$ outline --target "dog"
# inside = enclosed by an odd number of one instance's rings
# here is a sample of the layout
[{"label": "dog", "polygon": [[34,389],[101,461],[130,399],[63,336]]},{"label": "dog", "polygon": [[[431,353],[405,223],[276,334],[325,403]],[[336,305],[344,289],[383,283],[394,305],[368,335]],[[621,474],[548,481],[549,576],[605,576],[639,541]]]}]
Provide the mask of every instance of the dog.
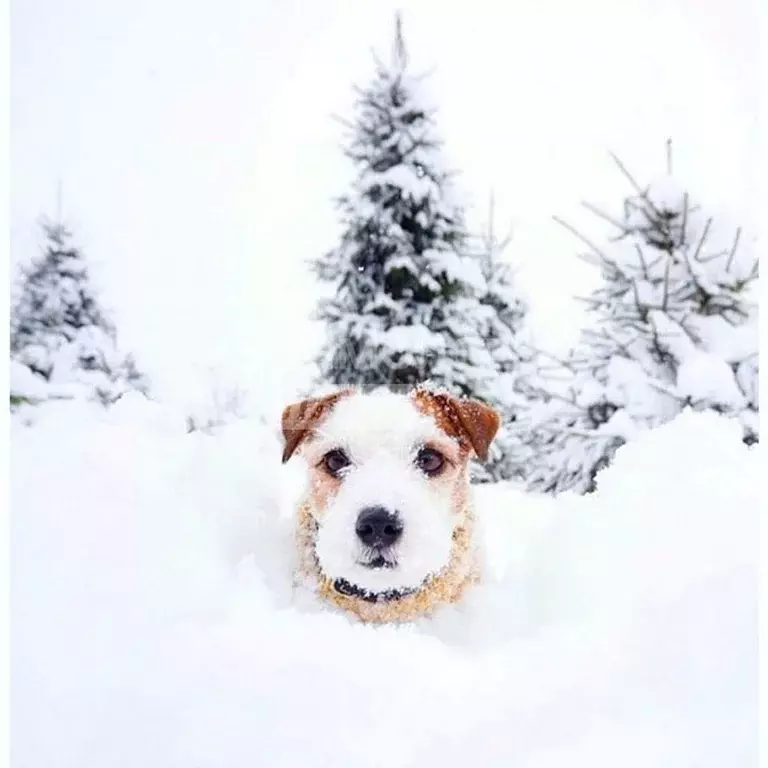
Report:
[{"label": "dog", "polygon": [[409,622],[432,613],[438,606],[459,602],[468,587],[479,580],[481,565],[475,533],[476,522],[469,478],[469,462],[473,454],[484,461],[501,420],[496,410],[478,401],[456,397],[446,392],[421,386],[404,395],[385,391],[363,394],[349,388],[287,406],[282,413],[283,464],[297,453],[307,461],[308,483],[296,515],[297,582],[310,587],[322,599],[367,623]]}]

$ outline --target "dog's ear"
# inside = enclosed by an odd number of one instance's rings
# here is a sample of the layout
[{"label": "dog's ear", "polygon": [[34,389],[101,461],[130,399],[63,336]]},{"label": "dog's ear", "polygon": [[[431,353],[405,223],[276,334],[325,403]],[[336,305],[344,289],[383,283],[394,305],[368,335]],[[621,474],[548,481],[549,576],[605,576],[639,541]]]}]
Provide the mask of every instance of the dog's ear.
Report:
[{"label": "dog's ear", "polygon": [[466,398],[459,398],[446,392],[437,392],[424,388],[417,388],[414,394],[417,400],[426,400],[432,404],[439,425],[444,431],[468,442],[480,460],[487,460],[489,448],[500,426],[500,416],[496,410],[482,402]]},{"label": "dog's ear", "polygon": [[284,440],[284,447],[281,462],[286,463],[300,445],[310,434],[320,421],[341,398],[352,393],[348,388],[320,398],[311,398],[285,407],[282,414],[281,427]]},{"label": "dog's ear", "polygon": [[464,431],[477,456],[483,461],[487,460],[490,445],[496,435],[500,425],[500,415],[495,409],[479,401],[470,399],[457,399],[457,412]]}]

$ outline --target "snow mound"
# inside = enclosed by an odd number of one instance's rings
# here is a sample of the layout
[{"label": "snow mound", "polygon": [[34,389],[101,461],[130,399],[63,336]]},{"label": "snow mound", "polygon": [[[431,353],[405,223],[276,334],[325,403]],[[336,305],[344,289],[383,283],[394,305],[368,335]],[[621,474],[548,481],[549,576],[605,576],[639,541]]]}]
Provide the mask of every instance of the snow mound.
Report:
[{"label": "snow mound", "polygon": [[30,368],[14,360],[11,360],[9,369],[10,391],[11,396],[33,400],[46,399],[48,392],[45,380],[40,376],[33,373]]},{"label": "snow mound", "polygon": [[591,496],[532,497],[505,483],[480,487],[477,495],[489,563],[488,581],[460,607],[444,610],[432,621],[401,627],[366,627],[312,604],[293,602],[290,586],[291,541],[287,515],[302,486],[295,466],[280,467],[278,435],[253,421],[236,422],[216,437],[180,434],[176,419],[162,415],[160,406],[133,399],[108,413],[60,402],[33,428],[16,427],[12,434],[12,733],[16,766],[106,767],[241,766],[510,766],[744,766],[756,762],[757,660],[756,592],[759,447],[745,448],[737,425],[715,414],[687,413],[622,448]]}]

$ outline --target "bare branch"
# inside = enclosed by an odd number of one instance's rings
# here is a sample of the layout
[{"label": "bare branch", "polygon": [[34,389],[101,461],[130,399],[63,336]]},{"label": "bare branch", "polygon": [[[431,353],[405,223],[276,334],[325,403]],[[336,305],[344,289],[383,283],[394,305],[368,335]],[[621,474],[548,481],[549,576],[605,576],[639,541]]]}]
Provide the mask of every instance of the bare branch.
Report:
[{"label": "bare branch", "polygon": [[601,257],[597,257],[591,253],[578,253],[575,257],[593,266],[600,266],[605,262]]},{"label": "bare branch", "polygon": [[662,260],[669,261],[669,256],[665,253],[661,254],[655,259],[650,263],[649,268],[654,270]]},{"label": "bare branch", "polygon": [[714,261],[727,255],[730,252],[727,250],[722,250],[712,254],[699,258],[699,263],[704,264]]},{"label": "bare branch", "polygon": [[573,428],[563,428],[563,434],[567,436],[578,437],[590,440],[624,440],[625,438],[621,435],[604,432],[590,431],[584,431]]},{"label": "bare branch", "polygon": [[685,402],[674,389],[667,385],[655,380],[650,380],[648,383],[651,387],[675,400],[680,403]]},{"label": "bare branch", "polygon": [[642,267],[643,276],[647,279],[649,279],[648,265],[646,263],[643,251],[639,244],[640,243],[635,243],[635,248],[638,254],[639,259]]},{"label": "bare branch", "polygon": [[[696,274],[693,268],[691,259],[685,249],[681,249],[686,267],[691,279],[699,294],[703,297],[705,304],[713,295],[700,283]],[[703,233],[693,258],[696,258],[707,236],[712,219],[708,219]]]},{"label": "bare branch", "polygon": [[547,391],[546,394],[549,399],[556,400],[564,403],[578,409],[582,408],[576,403],[575,398],[575,393],[571,392],[571,398],[567,397],[556,392],[551,392]]},{"label": "bare branch", "polygon": [[643,189],[629,172],[625,166],[613,152],[609,152],[611,157],[620,170],[637,192],[638,196],[646,202],[657,216],[661,218],[661,212],[655,204],[650,198],[648,189]]},{"label": "bare branch", "polygon": [[667,173],[668,175],[672,175],[672,139],[668,138],[666,141],[666,151]]},{"label": "bare branch", "polygon": [[646,197],[646,193],[640,186],[624,165],[613,152],[609,152],[609,154],[622,173],[634,188],[639,195],[644,198]]},{"label": "bare branch", "polygon": [[693,255],[693,260],[699,261],[699,255],[708,235],[710,227],[712,223],[712,219],[711,217],[707,219],[705,226],[698,244],[696,249]]},{"label": "bare branch", "polygon": [[601,307],[605,302],[589,297],[575,296],[573,300],[586,304],[595,309]]},{"label": "bare branch", "polygon": [[733,261],[739,242],[741,234],[741,227],[738,227],[736,233],[733,245],[730,252],[726,265],[726,271],[729,272],[733,263]]},{"label": "bare branch", "polygon": [[686,243],[686,234],[687,220],[689,208],[689,196],[687,190],[684,194],[684,201],[682,218],[680,240],[680,248],[684,247]]},{"label": "bare branch", "polygon": [[647,308],[642,303],[640,299],[639,290],[636,279],[632,281],[634,297],[636,305],[642,314],[647,314]]},{"label": "bare branch", "polygon": [[640,362],[627,346],[611,332],[604,328],[601,335],[607,340],[611,342],[624,354],[627,359],[634,360],[639,363]]},{"label": "bare branch", "polygon": [[627,234],[627,229],[625,225],[615,219],[589,202],[582,201],[581,205],[595,215],[613,225],[623,233]]},{"label": "bare branch", "polygon": [[562,226],[569,231],[591,249],[598,255],[607,262],[610,262],[603,252],[581,233],[572,226],[557,216],[553,216],[553,219]]},{"label": "bare branch", "polygon": [[541,357],[548,358],[557,364],[558,366],[563,367],[572,372],[575,373],[576,371],[568,361],[564,360],[545,350],[541,349],[536,350]]},{"label": "bare branch", "polygon": [[667,311],[669,296],[669,281],[671,269],[671,259],[668,259],[666,264],[664,280],[663,287],[662,310],[666,312]]}]

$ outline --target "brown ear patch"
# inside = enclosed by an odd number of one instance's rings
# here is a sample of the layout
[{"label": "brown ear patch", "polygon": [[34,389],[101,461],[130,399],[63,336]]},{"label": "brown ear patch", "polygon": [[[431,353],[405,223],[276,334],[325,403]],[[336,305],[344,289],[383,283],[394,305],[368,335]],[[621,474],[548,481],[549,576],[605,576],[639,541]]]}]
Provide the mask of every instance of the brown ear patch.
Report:
[{"label": "brown ear patch", "polygon": [[281,426],[284,442],[282,458],[283,463],[287,462],[299,446],[317,427],[320,422],[341,398],[353,393],[352,389],[345,389],[320,398],[312,398],[286,406],[282,413]]},{"label": "brown ear patch", "polygon": [[432,391],[424,387],[417,387],[412,394],[418,406],[435,418],[439,427],[447,434],[458,439],[462,443],[467,444],[483,462],[487,459],[489,447],[497,432],[500,425],[500,416],[493,408],[477,400],[456,397],[446,392]]}]

